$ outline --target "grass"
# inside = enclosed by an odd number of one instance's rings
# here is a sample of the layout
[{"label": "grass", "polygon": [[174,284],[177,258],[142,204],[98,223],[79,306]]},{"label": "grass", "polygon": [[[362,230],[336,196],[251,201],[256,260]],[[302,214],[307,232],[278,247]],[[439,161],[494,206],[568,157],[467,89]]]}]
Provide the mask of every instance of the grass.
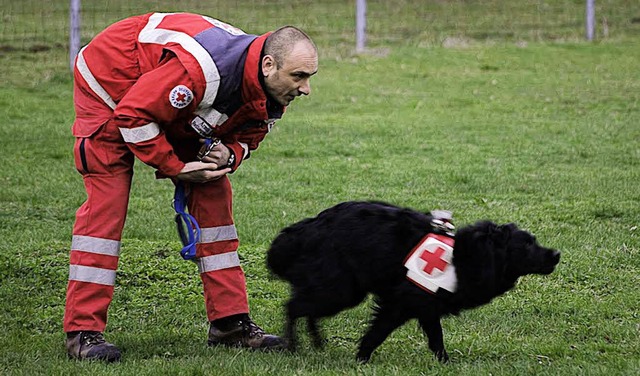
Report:
[{"label": "grass", "polygon": [[[488,305],[444,320],[445,343],[453,360],[443,367],[434,360],[414,322],[393,333],[366,366],[353,361],[358,340],[368,323],[370,302],[323,322],[329,342],[326,350],[315,352],[304,335],[299,354],[267,354],[205,346],[207,324],[196,266],[180,259],[178,238],[173,227],[170,183],[155,180],[151,168],[137,164],[114,302],[111,306],[107,336],[124,351],[123,363],[112,365],[68,361],[63,348],[62,318],[68,269],[68,250],[75,211],[85,198],[80,177],[73,169],[71,125],[73,119],[71,82],[62,51],[42,65],[43,56],[15,50],[4,55],[0,92],[0,185],[0,323],[0,375],[61,375],[87,373],[99,375],[260,375],[265,374],[348,375],[631,375],[640,373],[640,299],[636,291],[640,283],[640,188],[640,80],[640,44],[633,31],[628,35],[589,45],[578,40],[532,40],[518,45],[507,37],[492,39],[467,35],[464,43],[449,45],[379,41],[384,53],[356,55],[341,49],[322,55],[319,73],[312,82],[313,95],[295,102],[250,160],[231,178],[235,189],[235,211],[253,316],[268,332],[282,332],[282,304],[287,300],[288,286],[270,278],[263,262],[267,247],[280,228],[343,200],[378,199],[423,210],[452,209],[457,226],[480,219],[517,223],[535,233],[543,244],[562,250],[562,262],[552,276],[523,278],[516,289]],[[516,28],[516,34],[525,35],[525,28]]]}]

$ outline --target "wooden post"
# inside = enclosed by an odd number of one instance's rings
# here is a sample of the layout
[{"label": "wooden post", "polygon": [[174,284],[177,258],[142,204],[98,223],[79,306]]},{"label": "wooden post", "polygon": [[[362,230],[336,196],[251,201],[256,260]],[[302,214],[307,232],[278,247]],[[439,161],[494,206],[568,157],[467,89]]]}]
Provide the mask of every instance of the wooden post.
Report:
[{"label": "wooden post", "polygon": [[595,33],[595,0],[586,0],[586,37],[588,41],[592,41],[594,37]]},{"label": "wooden post", "polygon": [[365,50],[366,38],[366,0],[356,0],[356,52],[362,52]]},{"label": "wooden post", "polygon": [[81,41],[80,33],[81,29],[80,24],[80,16],[81,0],[70,0],[70,23],[69,50],[70,68],[73,73],[76,57],[80,49]]}]

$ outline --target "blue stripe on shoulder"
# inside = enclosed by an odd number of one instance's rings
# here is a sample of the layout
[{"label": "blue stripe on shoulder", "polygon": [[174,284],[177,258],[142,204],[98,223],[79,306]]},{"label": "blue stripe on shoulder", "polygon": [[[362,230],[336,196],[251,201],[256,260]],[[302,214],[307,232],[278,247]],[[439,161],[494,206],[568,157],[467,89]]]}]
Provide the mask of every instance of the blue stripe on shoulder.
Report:
[{"label": "blue stripe on shoulder", "polygon": [[242,81],[243,70],[249,45],[258,37],[250,34],[237,35],[233,35],[222,29],[217,27],[212,27],[197,34],[194,38],[197,42],[205,48],[213,59],[218,69],[221,79],[219,91],[219,95],[228,95],[236,91],[239,87]]}]

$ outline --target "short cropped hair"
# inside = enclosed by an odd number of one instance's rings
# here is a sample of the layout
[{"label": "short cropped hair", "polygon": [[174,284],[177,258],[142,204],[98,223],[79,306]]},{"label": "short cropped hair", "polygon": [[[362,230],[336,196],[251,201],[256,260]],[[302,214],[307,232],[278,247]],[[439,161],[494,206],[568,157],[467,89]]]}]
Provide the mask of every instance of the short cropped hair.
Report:
[{"label": "short cropped hair", "polygon": [[266,38],[264,50],[265,55],[269,55],[273,56],[278,68],[282,66],[284,60],[288,55],[296,43],[302,41],[309,43],[317,53],[317,48],[311,38],[306,33],[294,26],[284,26],[279,28]]}]

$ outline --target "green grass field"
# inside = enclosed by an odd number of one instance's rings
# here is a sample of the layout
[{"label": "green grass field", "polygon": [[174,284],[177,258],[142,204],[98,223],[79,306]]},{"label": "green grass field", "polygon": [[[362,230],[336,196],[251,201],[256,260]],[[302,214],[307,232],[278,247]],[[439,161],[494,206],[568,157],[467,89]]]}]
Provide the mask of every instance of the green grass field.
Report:
[{"label": "green grass field", "polygon": [[[173,223],[171,183],[155,180],[151,168],[138,163],[106,337],[123,349],[123,362],[115,364],[69,362],[63,347],[62,319],[68,268],[68,251],[75,211],[85,198],[80,176],[74,169],[70,126],[73,120],[72,85],[63,51],[51,52],[52,58],[20,51],[0,54],[0,162],[0,323],[0,375],[266,375],[637,375],[640,371],[640,50],[637,25],[611,38],[589,43],[580,40],[581,28],[572,38],[533,40],[518,44],[508,38],[486,39],[469,35],[450,45],[376,39],[375,53],[358,55],[329,46],[321,53],[320,71],[312,82],[313,95],[296,101],[254,154],[231,179],[235,189],[235,214],[254,319],[268,331],[279,333],[283,330],[282,305],[288,297],[288,286],[269,277],[263,260],[269,244],[281,228],[344,200],[375,199],[426,211],[438,208],[452,210],[458,227],[481,219],[515,223],[535,233],[542,244],[562,250],[562,262],[552,275],[523,277],[516,289],[484,307],[443,319],[446,346],[452,358],[448,365],[437,364],[415,322],[393,333],[367,365],[355,364],[355,350],[369,319],[371,302],[322,322],[329,342],[324,351],[313,351],[305,335],[298,354],[262,353],[205,346],[207,325],[196,266],[179,258],[180,245]],[[483,15],[470,6],[468,19],[505,18],[503,14]],[[629,19],[639,12],[628,1]],[[515,34],[526,35],[526,26],[517,26]],[[330,44],[316,31],[319,46]]]}]

